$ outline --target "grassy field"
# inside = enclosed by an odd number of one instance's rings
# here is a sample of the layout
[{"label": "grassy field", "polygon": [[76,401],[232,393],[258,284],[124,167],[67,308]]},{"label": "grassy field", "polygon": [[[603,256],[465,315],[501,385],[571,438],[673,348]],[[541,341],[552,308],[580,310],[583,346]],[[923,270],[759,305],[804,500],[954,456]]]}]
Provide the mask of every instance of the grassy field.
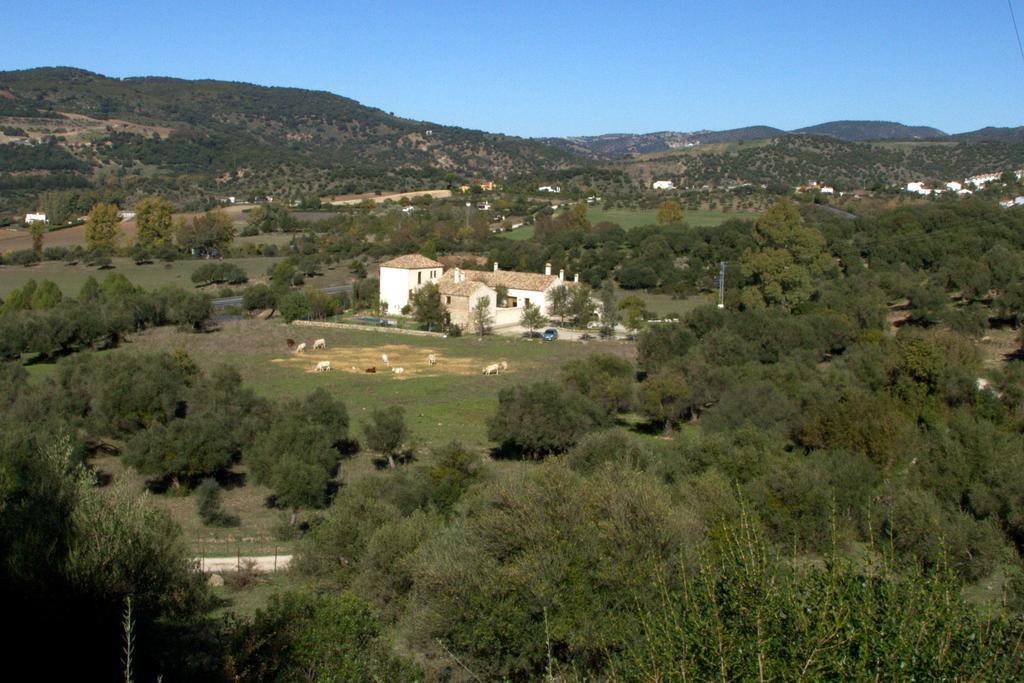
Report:
[{"label": "grassy field", "polygon": [[[516,462],[493,460],[486,456],[493,445],[486,437],[486,421],[497,409],[497,393],[502,387],[554,377],[564,362],[601,351],[633,358],[635,346],[621,342],[541,342],[508,337],[464,338],[421,337],[394,333],[334,329],[288,325],[275,321],[249,320],[225,323],[219,331],[198,335],[163,327],[138,334],[118,349],[102,352],[117,355],[184,349],[206,370],[224,362],[238,368],[246,385],[274,402],[302,396],[321,386],[345,402],[351,418],[351,435],[358,439],[369,413],[376,408],[395,405],[405,408],[414,462],[430,463],[432,447],[457,440],[481,454],[490,470],[496,474],[522,465]],[[195,555],[218,556],[289,553],[294,545],[280,539],[277,531],[288,518],[285,512],[267,506],[270,490],[245,481],[247,470],[242,463],[232,473],[239,484],[225,489],[222,498],[225,510],[240,517],[239,527],[211,528],[200,523],[192,496],[169,494],[154,495],[154,503],[168,510],[179,523]],[[364,477],[386,477],[389,473],[375,453],[362,451],[342,461],[338,477],[340,487]],[[118,456],[101,456],[91,462],[97,470],[142,492],[146,486],[146,478],[124,465]],[[328,350],[296,356],[287,350],[285,338],[308,342],[321,336],[327,340]],[[482,376],[482,366],[505,359],[510,365],[508,374]],[[387,351],[393,366],[403,366],[407,372],[401,377],[387,372],[379,357]],[[320,358],[331,358],[334,372],[314,374],[311,369]],[[40,380],[54,370],[52,365],[31,365],[32,378]],[[437,366],[427,366],[426,354],[437,353]],[[362,370],[373,363],[382,371],[369,375]]]},{"label": "grassy field", "polygon": [[535,229],[535,225],[525,225],[514,230],[501,233],[499,235],[507,239],[519,241],[531,239],[534,235]]},{"label": "grassy field", "polygon": [[[193,288],[190,278],[195,269],[209,262],[204,260],[182,260],[167,264],[156,262],[146,265],[136,265],[130,258],[113,258],[114,269],[101,270],[80,264],[68,265],[62,262],[46,261],[30,267],[18,266],[0,266],[0,297],[6,297],[12,290],[21,286],[30,279],[40,280],[47,279],[54,281],[65,295],[75,296],[90,275],[100,281],[110,273],[121,273],[134,284],[150,289],[170,284],[186,288]],[[268,268],[280,261],[282,257],[251,257],[225,260],[239,266],[253,279],[264,277]]]},{"label": "grassy field", "polygon": [[649,293],[641,290],[625,290],[617,289],[617,295],[620,299],[625,296],[635,295],[643,299],[649,311],[660,317],[670,315],[683,316],[701,305],[712,304],[717,300],[714,294],[700,294],[685,298],[679,299],[666,294]]}]

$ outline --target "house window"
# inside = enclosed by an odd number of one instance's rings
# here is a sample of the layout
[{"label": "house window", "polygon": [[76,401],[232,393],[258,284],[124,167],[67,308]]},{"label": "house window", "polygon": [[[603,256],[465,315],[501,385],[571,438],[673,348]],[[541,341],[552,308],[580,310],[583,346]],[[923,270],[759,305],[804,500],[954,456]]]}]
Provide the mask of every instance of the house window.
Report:
[{"label": "house window", "polygon": [[451,296],[445,296],[445,303],[446,305],[450,305],[451,303]]},{"label": "house window", "polygon": [[518,305],[518,301],[517,297],[511,296],[507,296],[506,299],[505,307],[512,308],[516,308]]},{"label": "house window", "polygon": [[417,284],[422,284],[422,271],[418,271],[417,274]]},{"label": "house window", "polygon": [[525,298],[524,301],[524,307],[529,307],[531,302],[529,298]]}]

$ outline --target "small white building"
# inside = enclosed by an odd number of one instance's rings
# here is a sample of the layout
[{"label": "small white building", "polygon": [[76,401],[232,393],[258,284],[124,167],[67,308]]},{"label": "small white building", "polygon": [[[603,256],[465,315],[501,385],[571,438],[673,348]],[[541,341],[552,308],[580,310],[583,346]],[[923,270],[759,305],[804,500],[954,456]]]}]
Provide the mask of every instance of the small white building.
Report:
[{"label": "small white building", "polygon": [[953,192],[960,192],[962,189],[962,183],[954,181],[950,181],[945,184],[946,189]]},{"label": "small white building", "polygon": [[25,224],[42,223],[48,223],[47,216],[45,213],[29,213],[25,215],[24,222]]},{"label": "small white building", "polygon": [[981,187],[1000,178],[1000,174],[996,173],[989,173],[985,174],[980,174],[966,179],[964,183],[972,185],[976,188]]},{"label": "small white building", "polygon": [[656,190],[671,190],[675,189],[674,181],[668,180],[658,180],[653,182],[652,188]]},{"label": "small white building", "polygon": [[829,186],[822,186],[818,188],[818,189],[821,194],[830,195],[834,195],[835,191],[833,187]]},{"label": "small white building", "polygon": [[918,182],[908,182],[905,188],[907,192],[926,196],[932,194],[932,190],[924,187],[924,182]]},{"label": "small white building", "polygon": [[438,283],[443,273],[443,264],[427,257],[417,254],[409,254],[392,259],[381,264],[380,269],[380,302],[387,305],[387,313],[393,315],[400,314],[403,308],[410,303],[413,295],[420,287],[430,282]]},{"label": "small white building", "polygon": [[560,186],[555,186],[545,185],[538,187],[538,191],[542,192],[557,193],[561,192]]}]

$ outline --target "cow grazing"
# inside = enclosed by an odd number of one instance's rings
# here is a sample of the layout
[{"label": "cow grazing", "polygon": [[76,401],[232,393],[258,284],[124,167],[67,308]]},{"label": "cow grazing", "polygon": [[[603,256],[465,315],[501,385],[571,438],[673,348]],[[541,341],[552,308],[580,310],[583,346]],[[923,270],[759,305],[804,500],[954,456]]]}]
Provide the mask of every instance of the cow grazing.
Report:
[{"label": "cow grazing", "polygon": [[366,374],[367,373],[375,373],[377,372],[377,368],[375,366],[371,366],[371,367],[365,369]]},{"label": "cow grazing", "polygon": [[382,357],[382,361],[386,366],[390,366],[389,359],[387,354],[382,354],[381,359]]},{"label": "cow grazing", "polygon": [[287,346],[290,350],[294,348],[296,343],[294,339],[288,338],[286,341]]},{"label": "cow grazing", "polygon": [[321,361],[316,364],[315,371],[318,372],[326,372],[332,370],[331,363],[330,361]]},{"label": "cow grazing", "polygon": [[392,368],[392,373],[395,374],[403,374],[405,371],[403,367],[394,367],[396,368]]},{"label": "cow grazing", "polygon": [[313,346],[313,350],[320,349],[326,349],[326,339],[321,338],[314,341]]},{"label": "cow grazing", "polygon": [[430,353],[427,358],[428,364],[432,366],[437,364],[437,360],[436,356],[434,353]]},{"label": "cow grazing", "polygon": [[508,362],[504,360],[502,360],[499,364],[501,372],[507,372],[508,370]]},{"label": "cow grazing", "polygon": [[483,368],[482,375],[497,375],[500,368],[500,364],[492,364]]},{"label": "cow grazing", "polygon": [[295,353],[303,353],[306,348],[306,343],[299,343],[295,348]]}]

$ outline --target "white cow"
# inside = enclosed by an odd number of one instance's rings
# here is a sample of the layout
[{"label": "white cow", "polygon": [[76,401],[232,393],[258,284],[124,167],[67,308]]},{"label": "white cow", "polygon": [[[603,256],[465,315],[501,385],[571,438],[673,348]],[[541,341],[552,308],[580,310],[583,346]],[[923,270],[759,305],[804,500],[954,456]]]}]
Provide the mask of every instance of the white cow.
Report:
[{"label": "white cow", "polygon": [[436,356],[434,353],[430,353],[427,358],[428,364],[432,366],[437,364],[437,360]]},{"label": "white cow", "polygon": [[498,374],[500,368],[500,364],[492,364],[483,368],[482,374],[487,375],[494,375]]},{"label": "white cow", "polygon": [[331,363],[330,361],[321,361],[316,364],[315,371],[318,372],[326,372],[332,370]]},{"label": "white cow", "polygon": [[382,354],[381,358],[383,363],[388,366],[390,365],[388,355],[386,354]]},{"label": "white cow", "polygon": [[320,349],[326,349],[326,341],[323,337],[314,341],[313,346],[313,350]]},{"label": "white cow", "polygon": [[306,343],[301,343],[297,345],[295,349],[295,353],[303,353],[306,348]]},{"label": "white cow", "polygon": [[394,367],[396,368],[392,368],[392,372],[395,374],[403,374],[405,371],[403,367]]},{"label": "white cow", "polygon": [[508,370],[508,362],[504,360],[503,360],[499,363],[501,372],[507,372]]}]

